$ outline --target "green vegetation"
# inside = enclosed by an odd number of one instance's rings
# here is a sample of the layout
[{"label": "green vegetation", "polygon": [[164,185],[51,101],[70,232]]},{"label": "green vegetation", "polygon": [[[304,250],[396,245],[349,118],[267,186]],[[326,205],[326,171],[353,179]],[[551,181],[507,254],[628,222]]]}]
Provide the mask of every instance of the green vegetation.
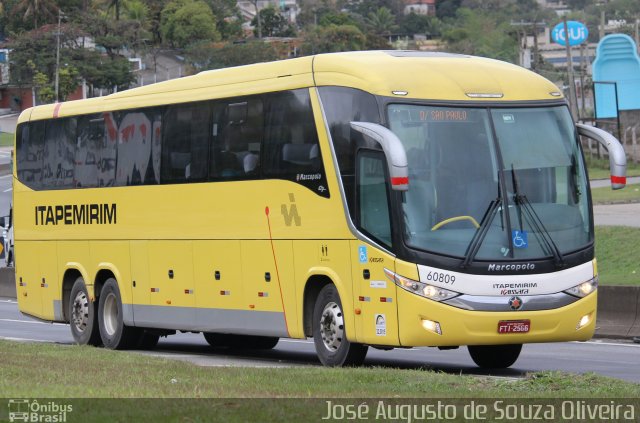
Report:
[{"label": "green vegetation", "polygon": [[[60,17],[60,64],[59,97],[64,100],[84,80],[88,86],[89,96],[125,89],[136,79],[127,57],[142,57],[147,66],[156,66],[159,54],[184,57],[183,75],[236,62],[239,55],[233,51],[238,44],[253,40],[266,47],[275,43],[271,37],[295,37],[295,40],[279,40],[287,46],[278,51],[277,58],[334,51],[424,47],[424,40],[436,40],[437,49],[518,62],[518,42],[536,28],[555,25],[561,19],[554,11],[533,0],[438,0],[434,16],[406,12],[406,2],[393,0],[354,1],[298,0],[294,9],[284,2],[276,2],[259,12],[253,22],[246,21],[246,12],[253,13],[259,2],[251,0],[243,14],[235,0],[3,0],[0,4],[0,37],[8,40],[6,47],[11,48],[11,83],[23,87],[35,87],[39,103],[54,101],[55,95],[51,75],[55,75],[58,22]],[[610,0],[605,3],[592,0],[572,0],[567,2],[572,11],[568,17],[586,22],[592,43],[598,41],[598,27],[602,12],[608,18],[627,23],[617,30],[633,36],[633,24],[640,11],[640,3],[634,0]],[[557,80],[565,78],[539,55],[534,54],[533,70]],[[244,54],[241,65],[263,60],[263,56]],[[254,31],[242,30],[245,23],[253,23]]]},{"label": "green vegetation", "polygon": [[12,133],[0,132],[0,147],[12,147],[13,145],[14,138],[14,134]]},{"label": "green vegetation", "polygon": [[640,228],[610,226],[598,226],[596,229],[596,256],[598,260],[598,268],[601,285],[640,285]]},{"label": "green vegetation", "polygon": [[564,397],[628,397],[637,398],[640,394],[640,385],[616,380],[591,374],[570,376],[557,372],[533,373],[519,380],[449,374],[424,370],[402,370],[391,368],[328,368],[318,367],[266,368],[200,367],[192,364],[132,353],[113,351],[85,346],[64,346],[49,344],[0,341],[0,375],[0,391],[8,398],[31,397],[51,398],[60,397],[74,398],[95,397],[152,398],[156,397],[179,398],[238,398],[242,397],[355,398],[398,397],[402,398],[455,397]]},{"label": "green vegetation", "polygon": [[[609,163],[608,159],[599,159],[588,154],[585,155],[590,180],[591,179],[609,179],[610,177]],[[629,177],[640,176],[640,164],[629,161],[627,163],[627,176]]]},{"label": "green vegetation", "polygon": [[633,185],[628,185],[624,188],[620,190],[613,190],[609,187],[595,188],[591,190],[592,194],[592,200],[594,205],[601,204],[612,204],[635,203],[640,202],[640,184],[631,184]]}]

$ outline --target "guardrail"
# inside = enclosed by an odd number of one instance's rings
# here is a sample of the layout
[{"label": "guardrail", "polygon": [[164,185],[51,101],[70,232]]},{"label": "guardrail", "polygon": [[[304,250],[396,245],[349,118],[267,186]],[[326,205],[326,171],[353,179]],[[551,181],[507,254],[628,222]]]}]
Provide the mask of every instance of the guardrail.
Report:
[{"label": "guardrail", "polygon": [[[627,338],[640,337],[640,286],[600,286],[599,289],[596,337],[611,338]],[[16,298],[15,272],[13,268],[0,268],[0,297]]]}]

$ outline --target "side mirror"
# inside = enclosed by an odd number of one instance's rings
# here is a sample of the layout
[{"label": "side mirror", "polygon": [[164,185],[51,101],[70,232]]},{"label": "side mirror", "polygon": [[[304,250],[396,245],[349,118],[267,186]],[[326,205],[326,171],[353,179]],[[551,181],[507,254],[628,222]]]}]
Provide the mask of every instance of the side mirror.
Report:
[{"label": "side mirror", "polygon": [[581,135],[598,141],[608,151],[610,164],[610,175],[612,189],[615,190],[624,188],[626,184],[626,155],[623,147],[615,137],[609,133],[601,129],[583,124],[576,124],[578,132]]},{"label": "side mirror", "polygon": [[0,217],[0,227],[5,228],[6,221],[6,217],[2,216],[4,217]]},{"label": "side mirror", "polygon": [[387,160],[389,173],[391,180],[391,189],[399,191],[407,191],[409,182],[408,173],[408,165],[406,152],[402,143],[395,134],[385,127],[377,124],[366,122],[351,122],[350,124],[353,129],[375,140],[381,145]]}]

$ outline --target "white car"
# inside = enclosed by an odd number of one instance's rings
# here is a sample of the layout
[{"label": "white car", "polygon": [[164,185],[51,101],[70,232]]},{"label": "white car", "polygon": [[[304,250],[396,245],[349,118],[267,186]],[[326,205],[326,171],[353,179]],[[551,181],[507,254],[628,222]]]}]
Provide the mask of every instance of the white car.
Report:
[{"label": "white car", "polygon": [[11,208],[9,216],[0,217],[0,227],[2,227],[3,243],[3,251],[5,263],[7,267],[13,266],[14,262],[14,250],[12,216],[12,210]]}]

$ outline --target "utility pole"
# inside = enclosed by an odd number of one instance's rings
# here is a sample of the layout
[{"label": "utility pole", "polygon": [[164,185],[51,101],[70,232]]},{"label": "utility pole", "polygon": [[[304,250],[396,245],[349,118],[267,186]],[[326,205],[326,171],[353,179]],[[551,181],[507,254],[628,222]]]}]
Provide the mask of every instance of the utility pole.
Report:
[{"label": "utility pole", "polygon": [[60,43],[61,25],[62,13],[60,8],[58,11],[58,21],[56,37],[56,57],[55,80],[55,103],[59,102],[59,76],[60,54]]},{"label": "utility pole", "polygon": [[569,83],[570,108],[574,118],[576,121],[579,117],[579,114],[577,104],[577,100],[575,88],[575,82],[573,65],[572,61],[571,48],[569,41],[569,35],[567,22],[566,15],[563,19],[565,37],[565,41],[567,60],[567,67]]}]

